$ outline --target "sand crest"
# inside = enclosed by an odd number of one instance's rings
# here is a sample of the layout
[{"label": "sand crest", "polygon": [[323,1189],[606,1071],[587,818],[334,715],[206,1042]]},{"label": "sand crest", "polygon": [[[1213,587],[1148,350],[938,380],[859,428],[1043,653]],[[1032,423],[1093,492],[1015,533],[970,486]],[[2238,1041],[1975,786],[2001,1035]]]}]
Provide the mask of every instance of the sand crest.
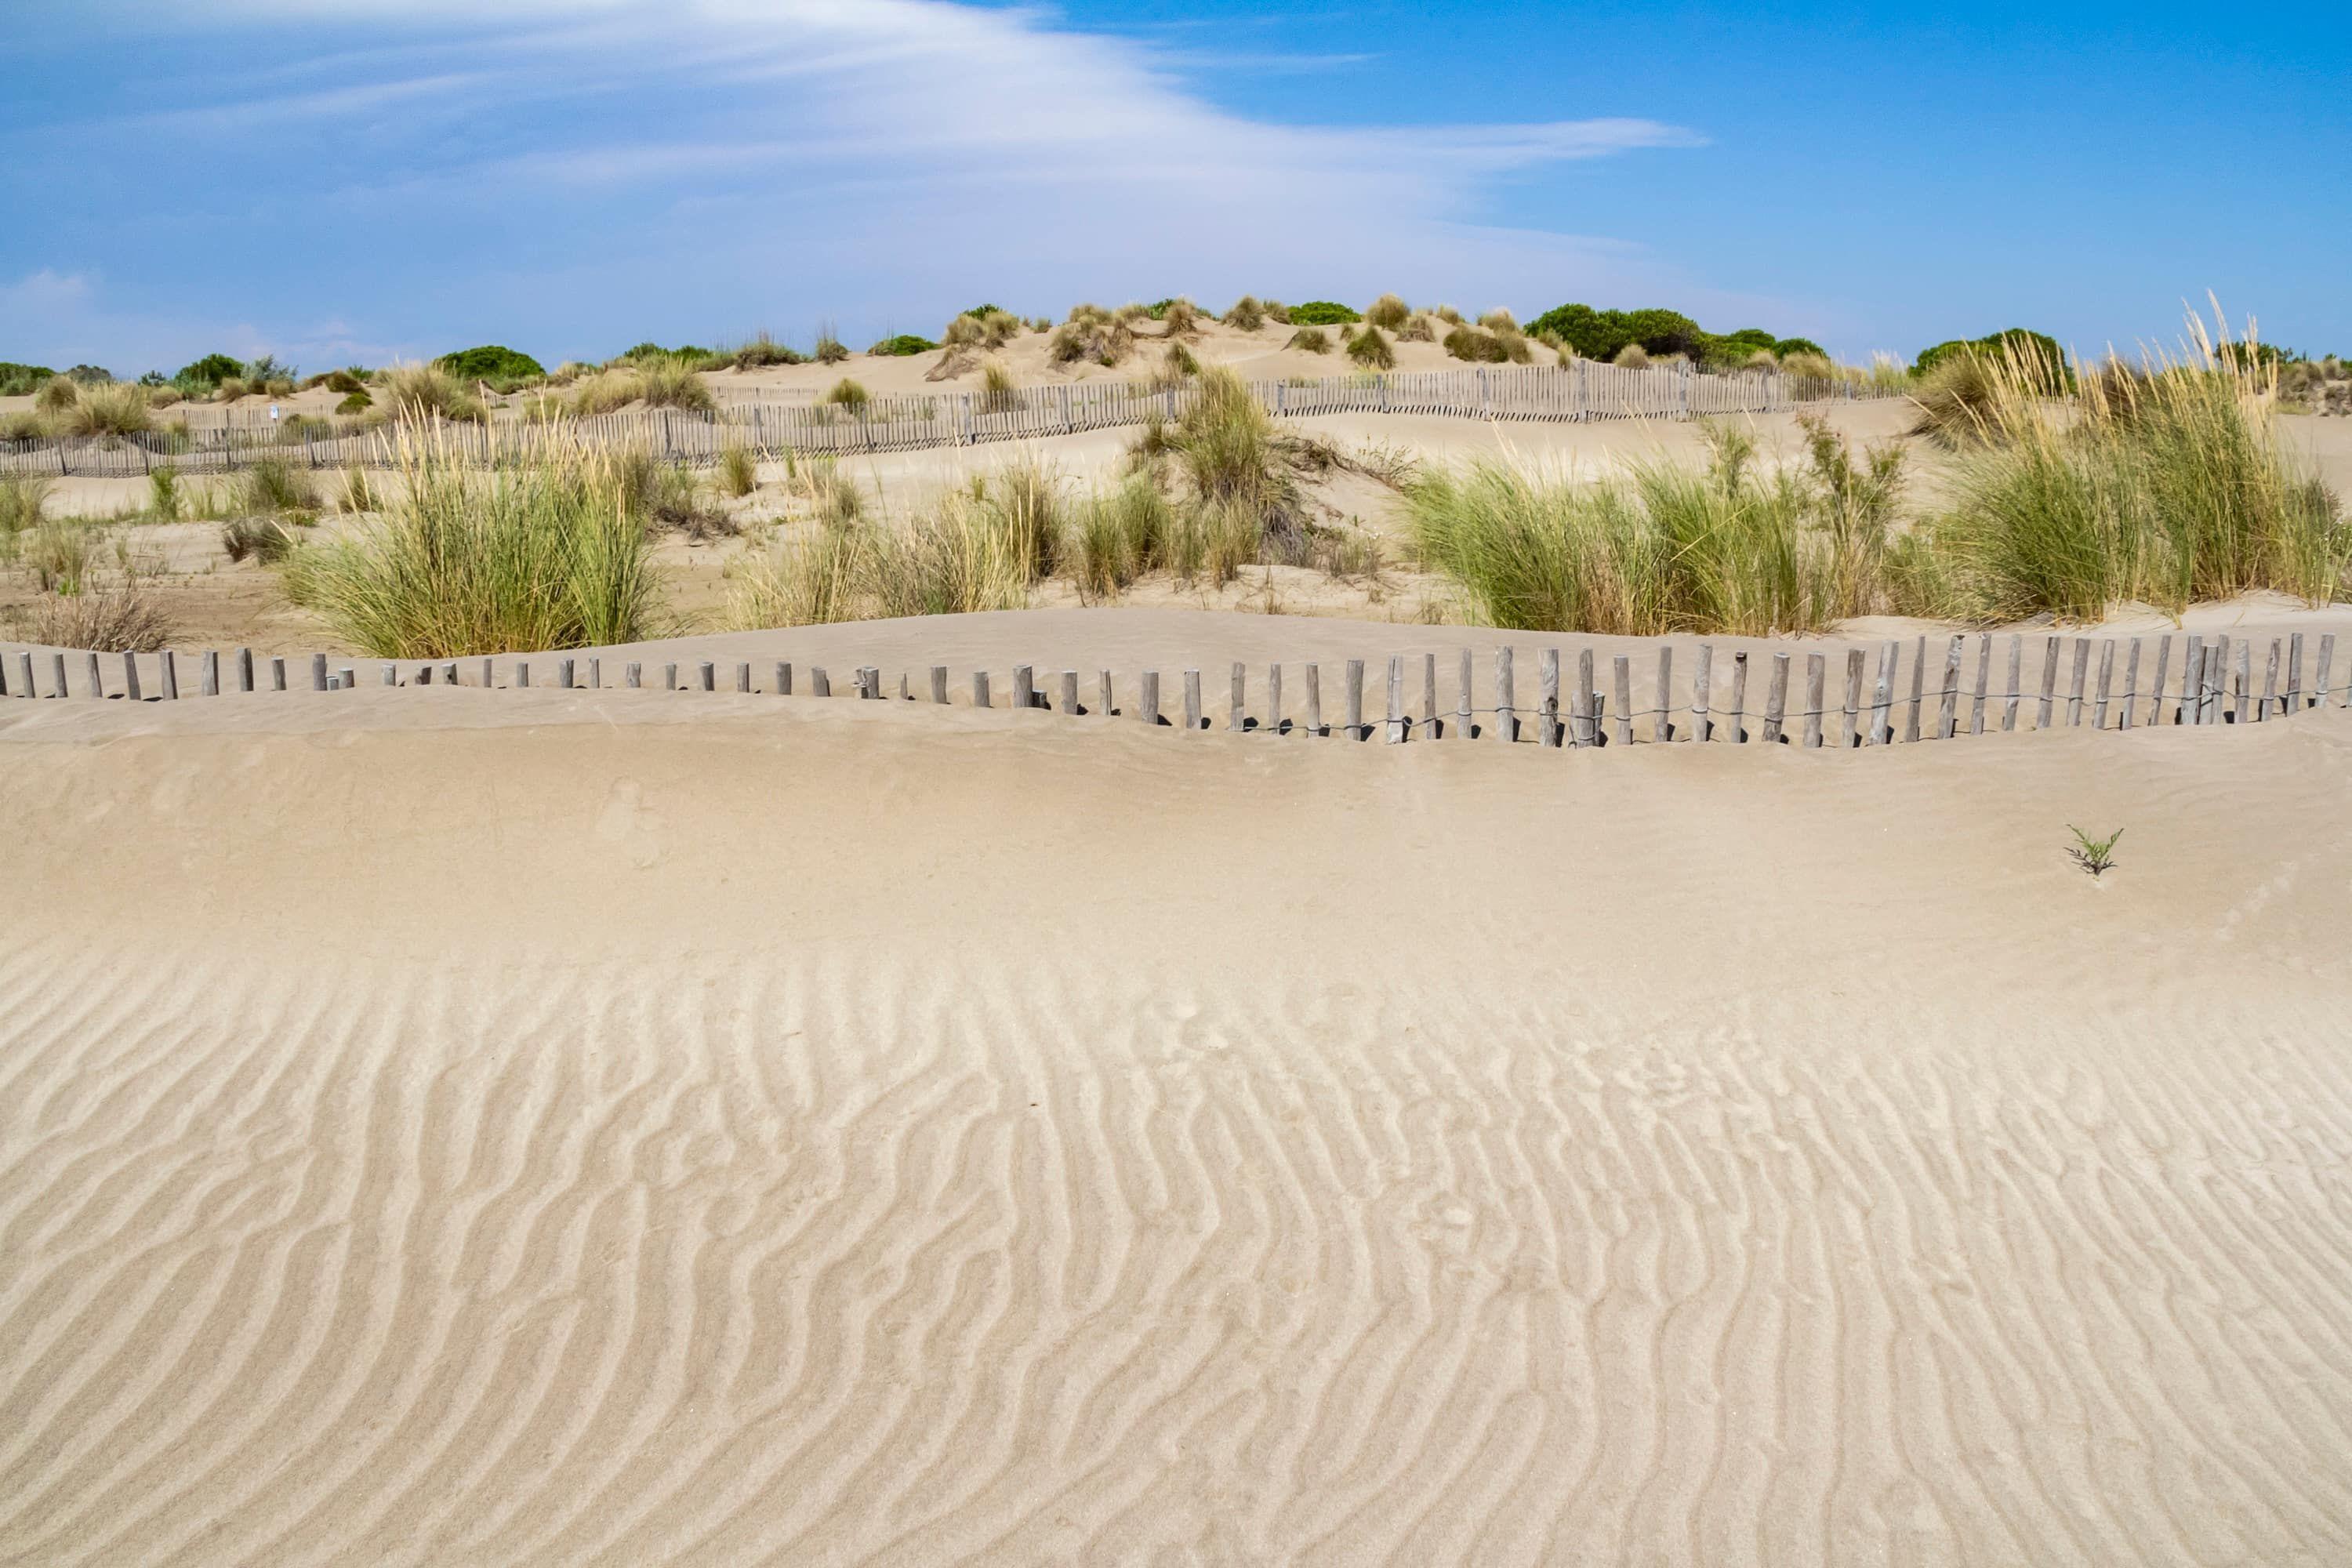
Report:
[{"label": "sand crest", "polygon": [[[161,705],[0,704],[0,876],[17,920],[0,962],[0,1563],[2329,1563],[2352,1559],[2352,1248],[2346,1246],[2352,718],[2333,710],[2243,731],[2025,735],[1844,756],[1724,748],[1347,747],[886,703],[415,689]],[[2095,883],[2063,858],[2066,823],[2126,829],[2119,868]]]}]

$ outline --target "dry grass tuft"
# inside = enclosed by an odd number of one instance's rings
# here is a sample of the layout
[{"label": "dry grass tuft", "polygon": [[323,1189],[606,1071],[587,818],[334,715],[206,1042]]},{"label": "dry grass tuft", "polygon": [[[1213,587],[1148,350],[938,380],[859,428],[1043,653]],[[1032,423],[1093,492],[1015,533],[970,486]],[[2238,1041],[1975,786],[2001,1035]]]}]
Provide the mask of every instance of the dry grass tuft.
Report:
[{"label": "dry grass tuft", "polygon": [[26,623],[26,640],[50,647],[101,652],[155,652],[172,641],[174,627],[166,611],[133,577],[108,587],[68,596],[46,596],[37,604]]},{"label": "dry grass tuft", "polygon": [[1401,297],[1393,293],[1383,293],[1364,312],[1364,321],[1371,326],[1392,331],[1400,331],[1412,316],[1412,311]]},{"label": "dry grass tuft", "polygon": [[397,363],[378,374],[377,389],[391,417],[414,422],[441,419],[480,422],[488,416],[479,399],[446,371],[431,363]]},{"label": "dry grass tuft", "polygon": [[1395,368],[1396,359],[1393,348],[1378,328],[1369,322],[1349,341],[1347,352],[1350,360],[1359,365],[1375,371],[1384,371]]},{"label": "dry grass tuft", "polygon": [[1322,327],[1307,327],[1297,330],[1286,342],[1286,348],[1320,354],[1331,352],[1332,342],[1328,333]]},{"label": "dry grass tuft", "polygon": [[1267,319],[1264,307],[1255,297],[1244,294],[1231,306],[1223,318],[1224,324],[1241,331],[1254,332],[1262,329]]}]

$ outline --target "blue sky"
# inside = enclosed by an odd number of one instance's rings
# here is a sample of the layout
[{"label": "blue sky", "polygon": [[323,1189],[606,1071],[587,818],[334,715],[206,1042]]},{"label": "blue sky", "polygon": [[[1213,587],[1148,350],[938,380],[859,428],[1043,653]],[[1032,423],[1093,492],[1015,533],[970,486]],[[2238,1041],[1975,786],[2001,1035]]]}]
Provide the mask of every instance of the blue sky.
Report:
[{"label": "blue sky", "polygon": [[1849,357],[2027,324],[2087,349],[2170,338],[2208,289],[2270,339],[2314,352],[2352,352],[2352,16],[2345,7],[1897,6],[1375,4],[1255,7],[1209,0],[1026,6],[914,0],[210,0],[205,5],[89,0],[0,16],[0,359],[165,371],[214,348],[321,368],[502,341],[552,363],[661,342],[921,331],[982,298],[1034,313],[1182,291],[1218,307],[1238,292],[1363,300],[1378,291],[1530,315],[1561,300],[1679,307],[1717,331],[1748,325],[1818,338]]}]

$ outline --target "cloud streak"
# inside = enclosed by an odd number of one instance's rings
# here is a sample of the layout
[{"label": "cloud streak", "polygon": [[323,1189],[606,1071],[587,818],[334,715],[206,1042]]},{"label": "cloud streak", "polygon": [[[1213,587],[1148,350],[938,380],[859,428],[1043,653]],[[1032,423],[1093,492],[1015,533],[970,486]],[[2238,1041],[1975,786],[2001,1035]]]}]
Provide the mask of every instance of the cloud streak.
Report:
[{"label": "cloud streak", "polygon": [[[1181,48],[1058,28],[1036,15],[931,0],[357,0],[320,33],[312,7],[277,0],[194,9],[131,6],[139,26],[251,51],[270,91],[239,101],[162,102],[135,130],[167,129],[192,171],[249,142],[257,129],[302,139],[282,176],[245,159],[226,206],[297,204],[308,227],[289,269],[323,275],[291,290],[302,319],[349,318],[361,336],[435,351],[479,335],[527,338],[542,354],[600,353],[638,338],[805,330],[823,316],[855,332],[928,326],[982,294],[1037,311],[1086,297],[1409,291],[1475,304],[1618,294],[1634,284],[1639,251],[1605,238],[1491,226],[1480,221],[1492,181],[1559,163],[1704,145],[1696,131],[1640,118],[1412,127],[1279,124],[1223,110],[1188,85]],[[96,121],[26,132],[47,157],[99,164],[138,147],[134,128]],[[169,288],[107,258],[103,271],[138,299],[142,331],[173,306]],[[230,288],[239,318],[274,319],[259,291]],[[38,341],[37,324],[0,302],[0,330]],[[80,312],[80,328],[106,335],[104,312]]]}]

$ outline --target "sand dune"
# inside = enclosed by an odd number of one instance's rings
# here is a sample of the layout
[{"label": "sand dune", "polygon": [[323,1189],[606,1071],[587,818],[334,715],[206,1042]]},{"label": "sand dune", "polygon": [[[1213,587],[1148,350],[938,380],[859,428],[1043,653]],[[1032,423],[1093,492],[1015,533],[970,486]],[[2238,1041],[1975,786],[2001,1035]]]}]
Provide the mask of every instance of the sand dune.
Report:
[{"label": "sand dune", "polygon": [[[2332,1563],[2352,1559],[2352,1247],[2347,1247],[2352,720],[2336,710],[2246,730],[2034,734],[1843,755],[1751,748],[1345,747],[884,703],[423,689],[157,704],[0,703],[0,878],[16,918],[0,974],[0,1563]],[[2126,829],[2118,869],[2095,883],[2061,857],[2066,822]]]}]

